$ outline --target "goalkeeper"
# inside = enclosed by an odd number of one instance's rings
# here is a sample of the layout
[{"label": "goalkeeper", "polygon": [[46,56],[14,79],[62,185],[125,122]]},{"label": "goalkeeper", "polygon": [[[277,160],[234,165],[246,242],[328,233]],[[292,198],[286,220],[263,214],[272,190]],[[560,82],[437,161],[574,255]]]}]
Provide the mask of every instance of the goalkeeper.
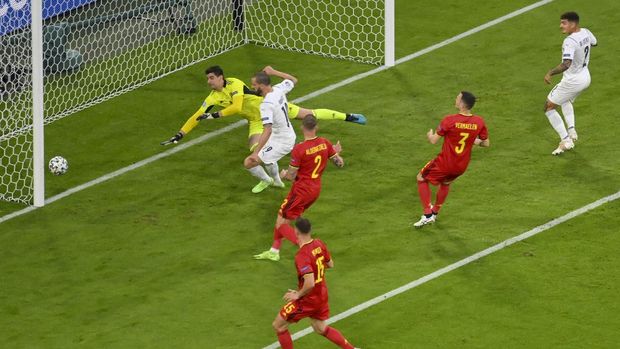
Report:
[{"label": "goalkeeper", "polygon": [[[251,152],[258,144],[259,138],[263,130],[259,107],[264,98],[251,90],[240,80],[236,78],[225,78],[223,70],[218,66],[213,66],[206,69],[207,83],[212,90],[201,106],[186,122],[177,134],[161,144],[164,145],[177,142],[198,125],[199,121],[205,119],[215,119],[235,115],[239,115],[247,120],[249,128],[248,145]],[[331,119],[347,121],[362,124],[366,124],[366,118],[360,114],[348,114],[327,109],[318,109],[310,110],[288,103],[288,117],[302,119],[306,115],[311,114],[320,119]],[[215,112],[211,111],[216,106],[223,109]]]}]

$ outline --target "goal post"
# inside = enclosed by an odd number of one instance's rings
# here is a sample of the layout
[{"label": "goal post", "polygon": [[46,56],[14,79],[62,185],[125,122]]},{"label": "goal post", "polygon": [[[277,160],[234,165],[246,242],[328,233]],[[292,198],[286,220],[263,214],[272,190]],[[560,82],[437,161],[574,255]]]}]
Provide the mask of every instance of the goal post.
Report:
[{"label": "goal post", "polygon": [[394,65],[394,0],[44,0],[0,0],[0,200],[18,202],[40,206],[44,204],[46,161],[44,153],[44,125],[137,88],[182,69],[248,43],[269,47],[376,65]]}]

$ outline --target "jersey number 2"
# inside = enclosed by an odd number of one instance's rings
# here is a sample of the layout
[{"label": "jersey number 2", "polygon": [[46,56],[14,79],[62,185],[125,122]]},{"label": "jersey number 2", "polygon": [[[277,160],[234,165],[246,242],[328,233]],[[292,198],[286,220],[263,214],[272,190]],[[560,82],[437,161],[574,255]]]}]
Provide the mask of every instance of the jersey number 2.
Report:
[{"label": "jersey number 2", "polygon": [[318,172],[322,162],[322,157],[321,155],[317,155],[314,159],[315,164],[317,164],[314,169],[311,176],[312,179],[315,179],[319,177],[319,173]]},{"label": "jersey number 2", "polygon": [[455,147],[455,151],[457,154],[461,154],[464,151],[466,143],[466,140],[469,138],[470,134],[468,133],[463,132],[463,133],[458,134],[462,137],[459,142],[458,141],[459,146]]},{"label": "jersey number 2", "polygon": [[584,51],[585,57],[584,55],[584,60],[583,67],[586,67],[587,65],[587,60],[589,52],[590,47],[589,46],[585,46]]}]

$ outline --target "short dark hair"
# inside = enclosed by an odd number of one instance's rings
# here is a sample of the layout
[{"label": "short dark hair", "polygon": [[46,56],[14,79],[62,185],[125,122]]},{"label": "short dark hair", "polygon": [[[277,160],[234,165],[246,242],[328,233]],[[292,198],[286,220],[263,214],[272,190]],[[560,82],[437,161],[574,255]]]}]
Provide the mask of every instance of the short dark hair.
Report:
[{"label": "short dark hair", "polygon": [[472,109],[474,106],[476,102],[476,98],[471,92],[465,91],[461,91],[461,101],[465,103],[466,106],[470,109]]},{"label": "short dark hair", "polygon": [[309,220],[305,218],[301,217],[298,217],[295,222],[295,226],[300,233],[305,234],[309,234],[311,230],[311,224]]},{"label": "short dark hair", "polygon": [[317,118],[313,115],[312,114],[308,114],[303,118],[302,123],[303,127],[307,130],[313,130],[317,127],[318,123],[318,122]]},{"label": "short dark hair", "polygon": [[570,22],[579,23],[579,16],[576,12],[572,12],[566,12],[561,15],[561,20],[566,20]]},{"label": "short dark hair", "polygon": [[264,72],[262,71],[258,71],[254,76],[255,79],[258,84],[267,85],[271,85],[271,83],[270,76]]},{"label": "short dark hair", "polygon": [[223,76],[224,74],[224,73],[222,69],[219,65],[215,65],[215,66],[208,67],[205,71],[205,75],[207,75],[211,73],[215,74],[217,76]]}]

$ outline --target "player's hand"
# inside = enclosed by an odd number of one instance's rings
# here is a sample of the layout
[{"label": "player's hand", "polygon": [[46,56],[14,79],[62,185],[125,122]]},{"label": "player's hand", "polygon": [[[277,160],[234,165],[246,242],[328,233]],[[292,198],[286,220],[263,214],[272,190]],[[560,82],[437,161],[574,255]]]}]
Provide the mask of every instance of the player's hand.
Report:
[{"label": "player's hand", "polygon": [[287,174],[288,176],[288,170],[286,169],[284,169],[280,171],[280,178],[283,179],[288,179]]},{"label": "player's hand", "polygon": [[196,118],[196,121],[200,121],[206,119],[212,119],[219,118],[219,113],[215,112],[217,113],[205,113]]},{"label": "player's hand", "polygon": [[429,131],[427,133],[427,137],[429,137],[429,138],[434,135],[434,131],[433,129],[429,129]]},{"label": "player's hand", "polygon": [[290,302],[300,299],[298,291],[289,289],[287,293],[286,293],[283,298],[286,302]]},{"label": "player's hand", "polygon": [[340,141],[336,141],[338,142],[334,145],[333,144],[333,149],[336,153],[340,153],[342,151],[342,147],[340,143]]},{"label": "player's hand", "polygon": [[482,140],[480,138],[476,137],[476,139],[474,141],[474,145],[480,145],[481,142],[482,144]]},{"label": "player's hand", "polygon": [[164,141],[159,144],[163,145],[167,145],[172,143],[176,143],[175,144],[182,139],[184,135],[182,132],[178,132],[177,134],[172,137],[168,140]]},{"label": "player's hand", "polygon": [[547,84],[551,84],[551,82],[552,76],[548,73],[547,73],[544,78],[545,83]]},{"label": "player's hand", "polygon": [[275,71],[275,69],[274,69],[270,66],[266,66],[262,71],[268,75],[273,75]]}]

